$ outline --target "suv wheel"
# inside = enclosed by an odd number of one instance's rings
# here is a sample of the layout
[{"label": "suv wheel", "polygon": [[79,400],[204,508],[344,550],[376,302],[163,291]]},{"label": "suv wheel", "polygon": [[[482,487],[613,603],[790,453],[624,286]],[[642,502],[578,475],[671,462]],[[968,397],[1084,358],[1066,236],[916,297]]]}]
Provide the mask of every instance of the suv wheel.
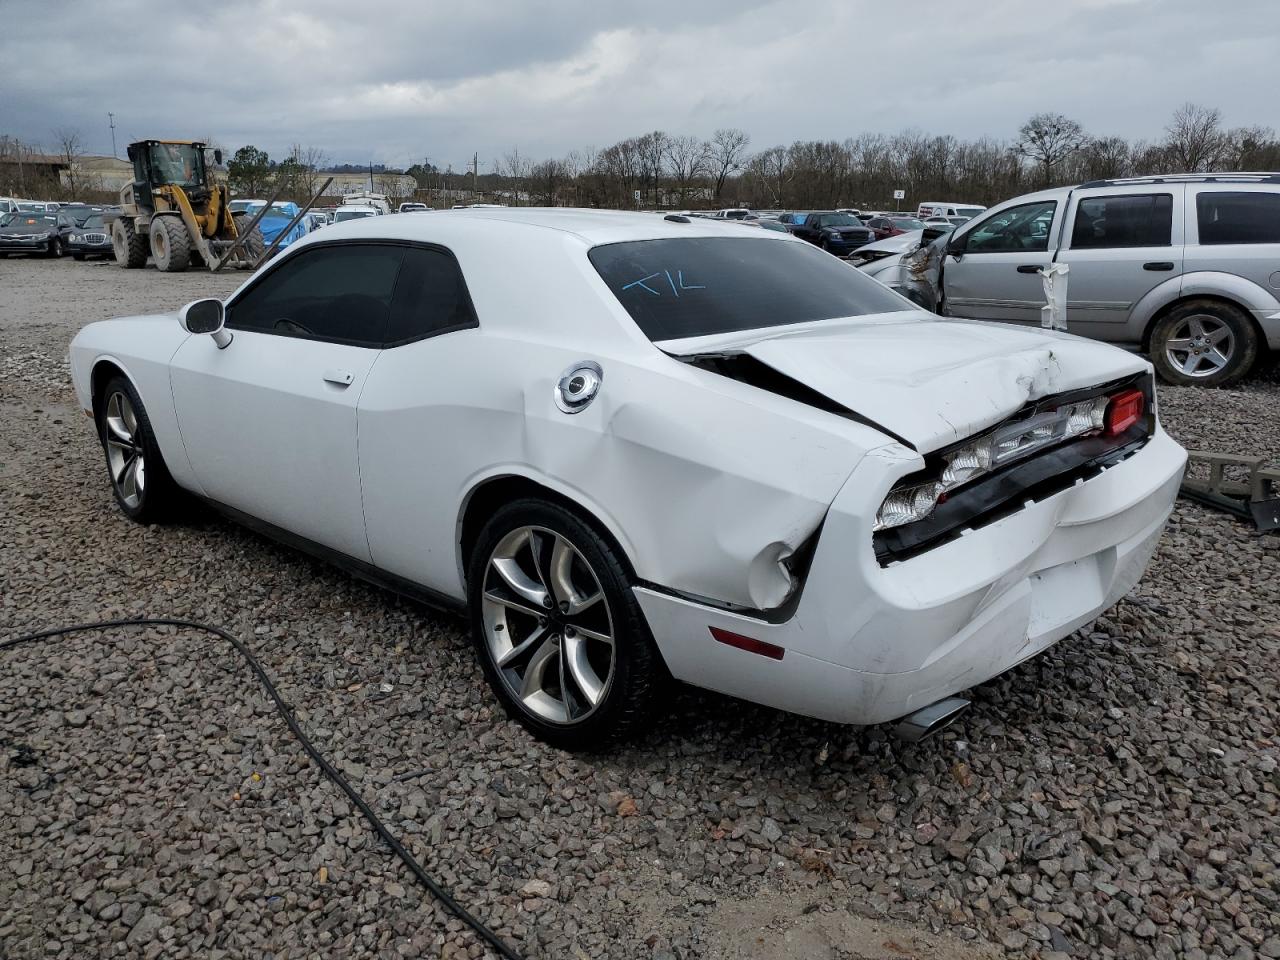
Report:
[{"label": "suv wheel", "polygon": [[1256,332],[1248,317],[1236,307],[1214,300],[1195,299],[1179,304],[1159,321],[1152,333],[1150,353],[1153,364],[1163,380],[1174,385],[1224,386],[1234,383],[1247,374],[1257,358],[1258,340]]}]

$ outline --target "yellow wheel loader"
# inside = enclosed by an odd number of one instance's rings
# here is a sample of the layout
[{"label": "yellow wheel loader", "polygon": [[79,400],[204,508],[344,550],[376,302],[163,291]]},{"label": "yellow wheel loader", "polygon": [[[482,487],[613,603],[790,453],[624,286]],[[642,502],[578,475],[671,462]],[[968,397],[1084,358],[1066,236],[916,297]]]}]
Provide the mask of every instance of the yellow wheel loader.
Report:
[{"label": "yellow wheel loader", "polygon": [[[252,268],[265,251],[262,235],[245,215],[231,213],[227,185],[211,180],[206,165],[205,144],[191,141],[144,140],[128,145],[128,155],[133,165],[134,180],[120,191],[120,213],[108,216],[116,262],[123,268],[144,268],[149,255],[161,272],[179,272],[198,262],[211,270],[220,269],[229,250],[237,248],[225,265]],[[221,163],[221,151],[214,151],[214,163]]]}]

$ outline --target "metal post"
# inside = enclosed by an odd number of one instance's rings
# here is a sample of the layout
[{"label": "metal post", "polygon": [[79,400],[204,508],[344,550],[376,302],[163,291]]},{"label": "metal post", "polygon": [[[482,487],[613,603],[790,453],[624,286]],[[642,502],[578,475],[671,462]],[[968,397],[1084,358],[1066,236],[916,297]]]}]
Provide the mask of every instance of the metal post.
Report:
[{"label": "metal post", "polygon": [[320,189],[306,204],[300,211],[279,234],[254,265],[255,270],[272,255],[284,238],[308,212],[325,192],[333,181],[332,175]]},{"label": "metal post", "polygon": [[217,272],[228,262],[268,211],[284,190],[283,185],[278,188],[271,198],[262,209],[258,211],[244,230],[238,233],[237,237],[218,263],[210,267],[212,272]]}]

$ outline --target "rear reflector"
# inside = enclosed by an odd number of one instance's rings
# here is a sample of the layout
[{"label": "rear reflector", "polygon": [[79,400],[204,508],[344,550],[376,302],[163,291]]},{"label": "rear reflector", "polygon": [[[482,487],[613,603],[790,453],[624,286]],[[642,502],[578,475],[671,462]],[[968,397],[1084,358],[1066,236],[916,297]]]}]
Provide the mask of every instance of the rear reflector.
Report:
[{"label": "rear reflector", "polygon": [[783,659],[785,652],[784,648],[776,645],[738,634],[712,626],[708,628],[716,641],[755,654],[779,661]]},{"label": "rear reflector", "polygon": [[1106,411],[1105,432],[1107,436],[1117,436],[1122,434],[1139,421],[1144,412],[1145,400],[1143,393],[1139,390],[1134,389],[1123,392],[1112,397]]}]

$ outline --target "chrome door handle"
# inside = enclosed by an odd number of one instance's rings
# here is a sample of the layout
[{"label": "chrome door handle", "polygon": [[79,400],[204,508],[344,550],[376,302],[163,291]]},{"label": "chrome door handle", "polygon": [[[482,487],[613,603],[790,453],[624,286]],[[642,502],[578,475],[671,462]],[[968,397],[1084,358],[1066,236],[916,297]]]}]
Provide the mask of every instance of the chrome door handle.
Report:
[{"label": "chrome door handle", "polygon": [[349,386],[353,381],[354,377],[350,372],[340,369],[332,368],[324,371],[323,375],[323,379],[328,382],[343,387]]}]

